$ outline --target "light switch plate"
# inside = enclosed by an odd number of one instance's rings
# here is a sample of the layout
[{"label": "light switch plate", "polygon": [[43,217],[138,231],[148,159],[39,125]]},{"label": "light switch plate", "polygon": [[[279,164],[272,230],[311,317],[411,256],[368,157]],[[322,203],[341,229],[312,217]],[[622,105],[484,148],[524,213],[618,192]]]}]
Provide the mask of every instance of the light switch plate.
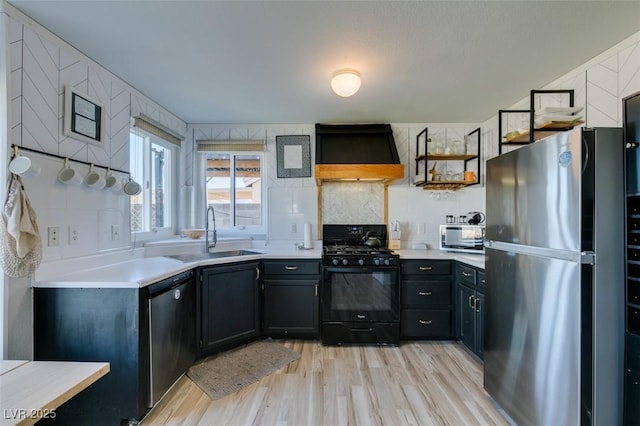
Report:
[{"label": "light switch plate", "polygon": [[79,236],[78,227],[74,226],[69,226],[69,245],[74,245],[78,244],[79,240]]}]

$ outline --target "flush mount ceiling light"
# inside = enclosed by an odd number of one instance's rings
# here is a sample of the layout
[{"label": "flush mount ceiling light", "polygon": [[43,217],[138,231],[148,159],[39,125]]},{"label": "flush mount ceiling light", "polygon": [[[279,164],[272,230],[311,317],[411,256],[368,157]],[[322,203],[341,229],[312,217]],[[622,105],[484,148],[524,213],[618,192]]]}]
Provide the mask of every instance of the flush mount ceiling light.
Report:
[{"label": "flush mount ceiling light", "polygon": [[361,80],[360,75],[357,71],[350,69],[342,69],[335,73],[331,81],[331,88],[338,96],[345,97],[349,97],[355,94],[359,89],[361,85]]}]

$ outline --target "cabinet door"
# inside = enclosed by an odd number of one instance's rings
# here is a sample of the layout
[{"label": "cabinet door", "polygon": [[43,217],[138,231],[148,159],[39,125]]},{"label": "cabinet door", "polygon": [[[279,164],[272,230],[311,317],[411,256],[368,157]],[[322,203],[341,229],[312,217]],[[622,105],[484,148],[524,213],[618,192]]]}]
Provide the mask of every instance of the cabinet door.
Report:
[{"label": "cabinet door", "polygon": [[483,358],[484,334],[484,304],[485,298],[484,294],[477,292],[475,296],[476,296],[475,304],[476,316],[476,339],[475,353],[481,358]]},{"label": "cabinet door", "polygon": [[459,285],[458,290],[460,297],[459,313],[460,335],[461,340],[470,350],[475,351],[475,322],[476,314],[474,306],[475,295],[475,291],[463,285]]},{"label": "cabinet door", "polygon": [[640,404],[637,403],[640,401],[640,336],[635,334],[627,333],[626,340],[627,344],[626,351],[625,381],[624,398],[624,420],[623,424],[628,425],[640,425]]},{"label": "cabinet door", "polygon": [[263,327],[266,334],[275,337],[306,337],[317,338],[319,334],[319,300],[318,296],[319,280],[292,280],[264,279],[264,320]]},{"label": "cabinet door", "polygon": [[201,338],[200,344],[202,351],[217,349],[227,349],[236,345],[247,342],[259,334],[259,304],[258,277],[258,262],[249,264],[204,268],[201,272]]}]

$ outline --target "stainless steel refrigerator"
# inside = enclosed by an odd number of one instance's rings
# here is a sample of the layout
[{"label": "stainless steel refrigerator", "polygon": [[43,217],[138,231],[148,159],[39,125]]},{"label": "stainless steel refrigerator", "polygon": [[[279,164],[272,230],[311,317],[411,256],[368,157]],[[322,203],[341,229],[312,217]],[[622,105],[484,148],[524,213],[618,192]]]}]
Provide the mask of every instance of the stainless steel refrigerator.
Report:
[{"label": "stainless steel refrigerator", "polygon": [[577,129],[557,134],[487,161],[486,214],[486,278],[484,362],[484,387],[503,410],[517,423],[523,425],[619,425],[622,421],[623,350],[624,344],[624,167],[622,130],[615,128]]}]

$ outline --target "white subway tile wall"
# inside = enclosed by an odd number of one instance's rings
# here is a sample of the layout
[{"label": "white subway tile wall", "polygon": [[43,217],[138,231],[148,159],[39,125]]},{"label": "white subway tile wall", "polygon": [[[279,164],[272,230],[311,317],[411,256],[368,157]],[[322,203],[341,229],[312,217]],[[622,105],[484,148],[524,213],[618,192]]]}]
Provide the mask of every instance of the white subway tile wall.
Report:
[{"label": "white subway tile wall", "polygon": [[[11,131],[11,144],[125,171],[129,170],[129,132],[131,116],[143,113],[181,134],[186,134],[186,124],[127,85],[119,79],[44,29],[23,24],[12,18],[8,18],[11,59],[11,113],[9,119]],[[48,262],[67,258],[90,255],[129,247],[131,242],[129,228],[129,198],[104,191],[92,190],[85,186],[70,187],[57,182],[56,176],[64,160],[23,152],[41,163],[42,169],[37,177],[25,180],[25,186],[38,215],[41,236],[45,242],[49,225],[59,227],[61,233],[60,244],[54,247],[44,246],[43,261]],[[68,85],[98,101],[106,111],[105,138],[103,143],[91,144],[65,136],[63,130],[64,108],[64,89]],[[68,244],[68,230],[70,226],[76,227],[80,238],[72,244]],[[71,162],[84,177],[89,166]],[[119,237],[114,240],[112,225],[119,226]]]}]

